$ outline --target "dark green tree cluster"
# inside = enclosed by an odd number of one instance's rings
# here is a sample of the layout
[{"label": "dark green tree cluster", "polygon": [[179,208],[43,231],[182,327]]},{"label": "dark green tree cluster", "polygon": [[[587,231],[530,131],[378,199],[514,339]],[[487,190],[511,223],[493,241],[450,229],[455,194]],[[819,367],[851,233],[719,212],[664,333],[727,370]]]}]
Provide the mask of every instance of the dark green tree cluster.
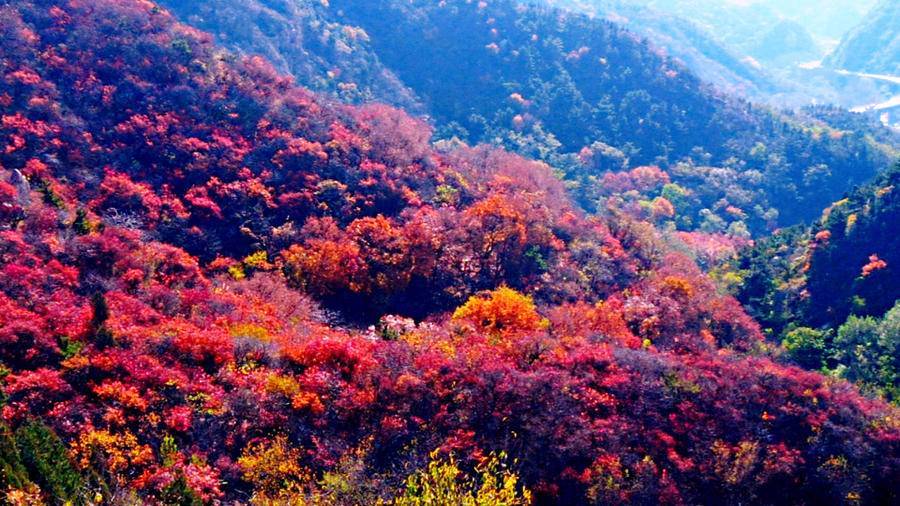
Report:
[{"label": "dark green tree cluster", "polygon": [[87,483],[70,462],[65,445],[51,429],[39,422],[30,422],[13,431],[5,424],[0,424],[0,486],[3,492],[32,490],[36,486],[60,503],[83,504],[88,490]]},{"label": "dark green tree cluster", "polygon": [[814,325],[839,325],[851,314],[866,316],[880,316],[893,306],[899,295],[896,288],[900,285],[900,236],[896,233],[900,221],[900,163],[875,179],[871,184],[863,186],[827,209],[820,224],[813,228],[813,240],[807,276],[807,289],[809,293],[808,319]]},{"label": "dark green tree cluster", "polygon": [[829,207],[820,221],[811,227],[796,227],[779,232],[742,252],[732,266],[742,279],[737,296],[773,340],[781,342],[790,361],[810,369],[825,369],[860,384],[865,388],[894,400],[899,396],[897,343],[900,338],[900,291],[900,238],[896,233],[900,218],[900,163]]}]

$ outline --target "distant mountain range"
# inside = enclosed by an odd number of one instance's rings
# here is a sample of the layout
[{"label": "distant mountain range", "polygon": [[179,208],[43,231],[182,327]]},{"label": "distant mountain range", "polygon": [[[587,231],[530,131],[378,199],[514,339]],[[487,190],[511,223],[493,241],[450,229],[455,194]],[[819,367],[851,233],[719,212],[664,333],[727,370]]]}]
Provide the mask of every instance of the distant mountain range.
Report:
[{"label": "distant mountain range", "polygon": [[[887,100],[893,92],[870,80],[836,75],[827,64],[823,67],[817,64],[837,46],[842,37],[858,24],[869,25],[868,19],[887,9],[875,6],[876,0],[823,2],[804,0],[781,2],[766,0],[730,1],[694,0],[544,0],[548,3],[587,13],[620,23],[682,61],[702,78],[723,90],[778,106],[798,107],[814,103],[833,103],[848,107]],[[871,51],[883,51],[880,58],[890,62],[890,36],[862,35],[871,39]],[[861,35],[874,33],[870,27],[860,30]],[[856,60],[865,61],[867,56],[847,55]]]},{"label": "distant mountain range", "polygon": [[876,6],[862,22],[845,35],[840,44],[825,60],[825,64],[834,68],[873,73],[900,75],[900,3],[895,0],[884,0]]},{"label": "distant mountain range", "polygon": [[745,96],[764,97],[778,92],[778,86],[773,78],[756,62],[747,58],[733,47],[715,37],[707,27],[678,14],[648,7],[642,3],[626,0],[545,0],[548,4],[570,9],[614,22],[646,38],[673,57],[681,61],[704,80],[725,91],[736,92]]},{"label": "distant mountain range", "polygon": [[849,30],[864,19],[877,0],[833,0],[827,1],[807,0],[780,1],[776,0],[649,0],[635,2],[657,10],[689,19],[698,24],[714,37],[739,52],[756,57],[761,55],[756,51],[763,49],[768,52],[775,52],[777,47],[761,47],[760,42],[767,38],[769,32],[785,21],[793,22],[809,35],[814,48],[823,56]]}]

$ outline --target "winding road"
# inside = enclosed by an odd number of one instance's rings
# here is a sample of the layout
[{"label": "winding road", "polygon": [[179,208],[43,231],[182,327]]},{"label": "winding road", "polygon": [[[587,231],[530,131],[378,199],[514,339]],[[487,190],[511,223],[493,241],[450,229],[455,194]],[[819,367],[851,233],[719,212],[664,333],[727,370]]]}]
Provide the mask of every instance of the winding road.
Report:
[{"label": "winding road", "polygon": [[[900,93],[883,102],[855,107],[849,110],[853,112],[880,111],[900,107]],[[855,72],[841,69],[836,71],[840,75],[850,75],[889,82],[893,84],[900,85],[900,77],[896,76]]]}]

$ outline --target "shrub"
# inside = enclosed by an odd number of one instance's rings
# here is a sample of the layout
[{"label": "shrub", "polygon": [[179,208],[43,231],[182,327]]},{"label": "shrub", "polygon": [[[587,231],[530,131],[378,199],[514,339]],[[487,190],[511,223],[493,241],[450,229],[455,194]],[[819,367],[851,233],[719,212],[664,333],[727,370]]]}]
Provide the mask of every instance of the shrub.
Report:
[{"label": "shrub", "polygon": [[476,469],[480,476],[476,479],[468,477],[461,471],[452,455],[447,460],[439,459],[435,451],[428,466],[408,477],[403,493],[392,502],[396,506],[456,505],[465,506],[523,506],[531,503],[531,492],[519,486],[519,477],[507,468],[504,453],[490,455]]}]

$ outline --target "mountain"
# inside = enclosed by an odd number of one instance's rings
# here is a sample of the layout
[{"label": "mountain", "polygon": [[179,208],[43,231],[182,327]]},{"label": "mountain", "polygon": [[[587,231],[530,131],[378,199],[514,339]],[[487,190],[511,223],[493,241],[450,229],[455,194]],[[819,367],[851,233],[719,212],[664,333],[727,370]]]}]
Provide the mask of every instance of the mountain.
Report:
[{"label": "mountain", "polygon": [[870,73],[900,75],[900,17],[900,5],[890,0],[884,0],[875,6],[862,22],[846,34],[837,48],[825,59],[825,64],[833,68]]},{"label": "mountain", "polygon": [[794,21],[784,20],[775,25],[762,36],[755,45],[751,54],[758,60],[772,62],[791,62],[815,60],[820,54],[812,37],[800,23]]},{"label": "mountain", "polygon": [[900,274],[897,267],[900,263],[900,241],[890,232],[900,220],[900,198],[896,189],[900,183],[900,167],[896,166],[878,177],[870,184],[856,190],[826,209],[820,223],[813,228],[815,242],[811,252],[807,283],[810,296],[808,309],[811,323],[816,326],[829,323],[840,324],[852,313],[863,316],[881,316],[891,308],[899,295],[892,288],[900,285]]},{"label": "mountain", "polygon": [[[814,48],[819,51],[820,57],[856,24],[864,19],[877,0],[839,0],[824,2],[813,0],[796,0],[788,2],[772,0],[725,1],[705,0],[651,0],[640,3],[656,10],[684,17],[695,21],[727,46],[744,54],[753,54],[753,49],[759,45],[758,41],[779,24],[788,21],[798,24],[814,41]],[[769,46],[768,51],[778,50],[775,46]]]},{"label": "mountain", "polygon": [[[450,498],[459,504],[774,503],[895,502],[900,434],[897,409],[844,382],[776,362],[755,322],[650,223],[627,216],[589,217],[577,211],[548,166],[488,146],[432,145],[429,125],[387,105],[348,106],[298,87],[259,58],[239,58],[148,0],[11,0],[0,8],[0,284],[0,476],[5,502],[27,504],[438,504]],[[635,184],[664,177],[647,167],[633,174]]]},{"label": "mountain", "polygon": [[834,44],[846,33],[864,18],[879,0],[837,0],[826,2],[822,2],[815,0],[796,0],[788,2],[776,0],[759,0],[755,2],[723,2],[723,4],[757,4],[770,10],[783,19],[788,19],[799,23],[823,45]]},{"label": "mountain", "polygon": [[[334,26],[353,27],[350,32],[359,33],[372,68],[358,66],[356,55],[341,65],[367,76],[389,70],[422,106],[437,129],[438,138],[490,143],[548,162],[565,174],[583,207],[594,210],[595,179],[605,170],[656,163],[667,169],[683,162],[738,172],[733,178],[743,194],[763,192],[751,202],[705,201],[698,210],[708,209],[727,224],[738,220],[723,211],[733,205],[741,208],[750,229],[758,233],[776,224],[786,225],[816,217],[812,210],[822,208],[846,190],[848,184],[864,182],[895,155],[896,139],[886,144],[872,143],[871,131],[839,131],[818,120],[760,107],[717,93],[682,66],[631,33],[607,21],[540,6],[515,5],[502,0],[482,4],[457,0],[419,3],[334,0],[314,11]],[[213,13],[227,13],[234,0],[210,0],[190,4],[173,3],[182,20],[221,29]],[[586,162],[585,153],[601,150],[607,145],[620,154],[612,164]],[[245,53],[266,52],[270,45],[226,33],[219,40],[246,41]],[[292,24],[270,25],[274,40],[291,40]],[[696,213],[688,222],[697,224],[704,218]],[[240,30],[257,32],[246,24]],[[354,88],[349,81],[339,86]],[[305,80],[320,81],[318,75]],[[473,76],[458,79],[445,76]]]},{"label": "mountain", "polygon": [[899,221],[896,185],[900,176],[900,166],[894,166],[866,185],[858,187],[825,209],[820,219],[809,227],[794,227],[761,240],[744,252],[739,262],[746,273],[761,277],[741,284],[740,298],[757,320],[779,333],[791,322],[799,322],[806,326],[836,328],[851,315],[881,317],[893,306],[898,297],[895,288],[900,282],[897,277],[896,237],[888,231]]},{"label": "mountain", "polygon": [[[437,125],[439,137],[457,136],[468,142],[492,142],[523,154],[548,161],[584,186],[592,168],[580,166],[570,157],[598,142],[620,150],[631,165],[658,164],[665,167],[687,160],[718,167],[732,162],[742,171],[759,170],[766,197],[754,229],[771,207],[779,214],[778,224],[787,225],[816,216],[809,209],[820,209],[846,190],[848,180],[862,183],[891,162],[892,148],[884,150],[866,140],[865,132],[836,132],[826,124],[805,121],[802,117],[757,106],[714,92],[681,65],[655,52],[649,43],[606,21],[538,6],[516,8],[503,0],[480,3],[460,1],[414,3],[340,0],[329,2],[340,22],[364,28],[381,61],[423,100]],[[460,81],[443,76],[478,76]],[[804,176],[809,170],[821,175],[814,178]]]},{"label": "mountain", "polygon": [[[690,19],[741,57],[751,56],[757,58],[762,40],[766,34],[787,19],[770,6],[757,2],[718,2],[710,0],[691,1],[687,0],[654,0],[646,3],[649,7],[662,12],[680,16]],[[777,51],[777,47],[766,48],[766,50]]]},{"label": "mountain", "polygon": [[[832,70],[818,68],[821,59],[837,45],[843,35],[861,21],[875,4],[875,0],[821,2],[813,0],[799,0],[788,2],[761,0],[740,1],[672,0],[632,1],[626,0],[567,0],[559,4],[586,12],[602,12],[604,17],[622,23],[685,62],[691,70],[707,81],[751,99],[779,107],[797,108],[813,104],[837,104],[849,108],[865,104],[882,102],[893,95],[871,79],[836,74]],[[745,68],[764,78],[765,85],[747,86],[736,80],[730,61],[737,61]],[[680,35],[686,25],[700,36],[686,38]],[[655,29],[655,17],[667,20],[663,31]],[[717,47],[721,49],[708,54],[704,48]],[[723,59],[720,54],[732,55]]]},{"label": "mountain", "polygon": [[645,38],[681,62],[704,81],[712,84],[722,91],[762,100],[778,91],[778,85],[756,65],[723,44],[708,32],[693,22],[672,13],[651,9],[638,2],[599,0],[588,1],[580,0],[551,1],[545,3],[603,18],[620,25]]}]

